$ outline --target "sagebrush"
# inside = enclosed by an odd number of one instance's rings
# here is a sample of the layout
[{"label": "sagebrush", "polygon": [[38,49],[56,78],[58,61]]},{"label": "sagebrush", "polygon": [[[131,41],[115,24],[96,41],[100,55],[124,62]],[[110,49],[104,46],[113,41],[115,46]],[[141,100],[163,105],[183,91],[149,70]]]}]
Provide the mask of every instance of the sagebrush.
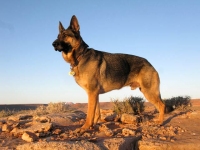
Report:
[{"label": "sagebrush", "polygon": [[43,115],[53,113],[60,113],[70,111],[71,109],[69,105],[64,103],[65,102],[52,103],[52,102],[47,105],[48,106],[42,105],[38,107],[37,108],[35,111],[36,114],[39,115]]},{"label": "sagebrush", "polygon": [[176,96],[178,97],[174,97],[167,99],[165,99],[163,100],[165,104],[166,109],[166,113],[168,113],[174,110],[180,109],[178,110],[184,110],[188,108],[188,107],[192,105],[191,104],[190,100],[191,102],[191,97],[189,96]]},{"label": "sagebrush", "polygon": [[125,98],[121,101],[118,99],[114,99],[110,100],[114,103],[114,111],[118,114],[120,115],[121,114],[125,113],[137,115],[142,113],[144,110],[144,99],[140,97],[135,97],[132,96]]}]

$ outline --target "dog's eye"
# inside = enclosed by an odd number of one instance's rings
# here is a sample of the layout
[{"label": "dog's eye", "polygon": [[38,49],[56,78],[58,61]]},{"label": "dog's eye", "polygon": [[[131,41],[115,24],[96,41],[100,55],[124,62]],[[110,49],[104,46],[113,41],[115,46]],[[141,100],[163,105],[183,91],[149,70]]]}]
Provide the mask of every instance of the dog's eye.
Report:
[{"label": "dog's eye", "polygon": [[68,36],[67,34],[63,34],[63,36],[64,38]]}]

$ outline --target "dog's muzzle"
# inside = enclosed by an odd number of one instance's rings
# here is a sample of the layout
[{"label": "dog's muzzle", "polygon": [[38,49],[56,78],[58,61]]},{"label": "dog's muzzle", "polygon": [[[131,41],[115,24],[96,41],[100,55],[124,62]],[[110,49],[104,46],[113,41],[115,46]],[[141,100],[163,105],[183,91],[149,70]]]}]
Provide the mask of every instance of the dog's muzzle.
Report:
[{"label": "dog's muzzle", "polygon": [[58,51],[56,50],[61,51],[59,47],[60,47],[60,44],[58,40],[55,40],[52,44],[55,50]]},{"label": "dog's muzzle", "polygon": [[51,44],[55,47],[56,47],[60,44],[59,43],[55,41]]}]

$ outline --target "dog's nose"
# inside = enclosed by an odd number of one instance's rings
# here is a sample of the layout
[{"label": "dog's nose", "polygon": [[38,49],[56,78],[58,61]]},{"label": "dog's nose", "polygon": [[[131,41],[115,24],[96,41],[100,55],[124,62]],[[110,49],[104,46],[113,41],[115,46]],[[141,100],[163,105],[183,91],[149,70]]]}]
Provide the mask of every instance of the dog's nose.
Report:
[{"label": "dog's nose", "polygon": [[51,44],[55,47],[59,46],[58,45],[58,42],[56,41],[55,41]]}]

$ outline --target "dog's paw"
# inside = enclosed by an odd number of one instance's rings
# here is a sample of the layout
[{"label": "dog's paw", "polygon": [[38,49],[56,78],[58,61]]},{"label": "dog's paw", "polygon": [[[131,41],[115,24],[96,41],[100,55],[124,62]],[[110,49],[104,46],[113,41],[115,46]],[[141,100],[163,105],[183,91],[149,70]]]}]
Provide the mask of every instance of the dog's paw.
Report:
[{"label": "dog's paw", "polygon": [[160,125],[162,126],[163,124],[163,120],[156,118],[154,118],[153,121],[155,124]]},{"label": "dog's paw", "polygon": [[77,136],[82,135],[85,131],[86,133],[86,129],[82,128],[77,128],[74,132]]}]

